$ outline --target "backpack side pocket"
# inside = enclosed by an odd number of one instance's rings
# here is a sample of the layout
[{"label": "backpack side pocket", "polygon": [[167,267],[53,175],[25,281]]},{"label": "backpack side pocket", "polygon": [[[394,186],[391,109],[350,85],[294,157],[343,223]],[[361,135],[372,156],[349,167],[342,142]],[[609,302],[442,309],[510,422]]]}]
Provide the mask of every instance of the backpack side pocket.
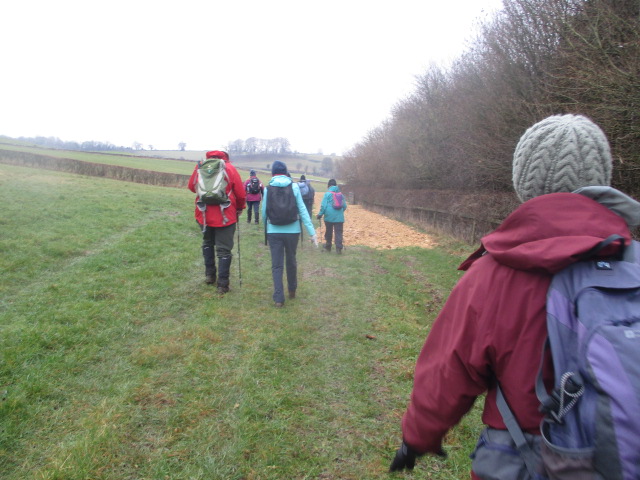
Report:
[{"label": "backpack side pocket", "polygon": [[[529,474],[525,464],[508,430],[500,430],[487,427],[482,431],[474,452],[469,456],[472,460],[472,469],[475,475],[484,480],[541,480],[546,478],[540,475],[533,479]],[[525,436],[533,451],[539,454],[541,440],[539,436],[525,433]]]}]

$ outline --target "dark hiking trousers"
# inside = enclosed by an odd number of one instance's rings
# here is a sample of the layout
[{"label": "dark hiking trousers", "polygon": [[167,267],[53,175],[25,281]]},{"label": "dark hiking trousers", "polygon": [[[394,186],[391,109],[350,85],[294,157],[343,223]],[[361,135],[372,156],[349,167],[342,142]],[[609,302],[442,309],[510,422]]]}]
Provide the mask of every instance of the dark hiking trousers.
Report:
[{"label": "dark hiking trousers", "polygon": [[295,292],[297,288],[297,270],[296,251],[299,238],[299,234],[285,233],[269,233],[267,237],[271,253],[273,287],[274,285],[273,301],[277,303],[284,303],[285,299],[283,280],[284,269],[286,264],[287,283],[289,292]]},{"label": "dark hiking trousers", "polygon": [[336,249],[340,252],[343,248],[343,222],[329,222],[325,221],[326,230],[325,233],[325,248],[330,251],[332,243],[334,236],[335,231],[335,241]]},{"label": "dark hiking trousers", "polygon": [[232,255],[232,250],[234,246],[234,237],[236,229],[236,222],[230,225],[222,227],[212,227],[208,226],[204,232],[202,246],[205,247],[215,248],[215,256],[219,258],[230,256]]},{"label": "dark hiking trousers", "polygon": [[304,203],[310,217],[313,218],[312,216],[312,212],[313,200],[309,200],[307,201],[303,200],[303,204]]},{"label": "dark hiking trousers", "polygon": [[247,222],[250,223],[251,221],[252,216],[252,212],[253,210],[255,221],[255,223],[259,223],[259,209],[260,201],[248,201],[246,202],[247,206]]},{"label": "dark hiking trousers", "polygon": [[[234,223],[225,227],[207,227],[202,236],[202,255],[204,259],[204,274],[212,280],[207,279],[207,283],[215,283],[217,274],[218,277],[218,285],[228,286],[229,282],[229,268],[231,264],[231,250],[233,250],[233,236],[236,231],[236,224]],[[216,264],[215,257],[218,257],[218,269],[216,269]],[[202,224],[198,223],[201,229]]]}]

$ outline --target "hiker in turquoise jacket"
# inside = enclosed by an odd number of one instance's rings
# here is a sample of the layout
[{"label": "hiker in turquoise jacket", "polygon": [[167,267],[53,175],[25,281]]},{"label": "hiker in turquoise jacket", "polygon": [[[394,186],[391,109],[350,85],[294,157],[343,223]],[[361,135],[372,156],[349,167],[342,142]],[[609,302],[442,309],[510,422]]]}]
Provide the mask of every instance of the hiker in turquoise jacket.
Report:
[{"label": "hiker in turquoise jacket", "polygon": [[[283,307],[285,302],[283,279],[284,267],[286,262],[286,268],[289,299],[295,298],[297,287],[297,271],[296,250],[301,231],[301,222],[305,227],[312,241],[317,247],[317,238],[312,222],[302,198],[299,187],[288,175],[286,164],[280,161],[275,161],[272,166],[272,178],[264,192],[262,207],[262,215],[265,220],[267,239],[270,248],[272,264],[272,276],[274,288],[273,299],[276,307]],[[291,184],[296,203],[299,219],[287,225],[275,225],[270,222],[268,214],[269,192],[270,187],[285,187]]]},{"label": "hiker in turquoise jacket", "polygon": [[333,192],[340,192],[339,188],[335,179],[330,179],[328,183],[328,190],[323,197],[319,213],[317,215],[318,220],[324,216],[326,228],[325,235],[325,242],[324,249],[329,252],[331,251],[333,238],[335,231],[335,238],[336,252],[341,255],[343,247],[343,236],[344,212],[347,208],[346,200],[343,195],[342,208],[334,208]]}]

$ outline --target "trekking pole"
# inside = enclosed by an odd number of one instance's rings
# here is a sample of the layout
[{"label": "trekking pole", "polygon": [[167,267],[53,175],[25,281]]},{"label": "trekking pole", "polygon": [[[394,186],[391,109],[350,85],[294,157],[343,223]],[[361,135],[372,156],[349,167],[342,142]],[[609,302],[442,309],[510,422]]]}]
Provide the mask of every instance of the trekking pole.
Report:
[{"label": "trekking pole", "polygon": [[238,259],[239,281],[239,286],[241,287],[242,286],[241,265],[240,234],[240,223],[241,223],[238,218],[237,222],[237,235],[238,239],[237,244]]}]

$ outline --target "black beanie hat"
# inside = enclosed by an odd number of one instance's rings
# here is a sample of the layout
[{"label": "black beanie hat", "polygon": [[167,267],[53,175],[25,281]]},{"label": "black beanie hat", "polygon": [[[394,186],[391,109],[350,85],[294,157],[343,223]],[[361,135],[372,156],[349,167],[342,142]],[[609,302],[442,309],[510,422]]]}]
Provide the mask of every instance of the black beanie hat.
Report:
[{"label": "black beanie hat", "polygon": [[272,165],[272,175],[286,175],[287,173],[287,169],[286,164],[280,161],[275,161]]}]

